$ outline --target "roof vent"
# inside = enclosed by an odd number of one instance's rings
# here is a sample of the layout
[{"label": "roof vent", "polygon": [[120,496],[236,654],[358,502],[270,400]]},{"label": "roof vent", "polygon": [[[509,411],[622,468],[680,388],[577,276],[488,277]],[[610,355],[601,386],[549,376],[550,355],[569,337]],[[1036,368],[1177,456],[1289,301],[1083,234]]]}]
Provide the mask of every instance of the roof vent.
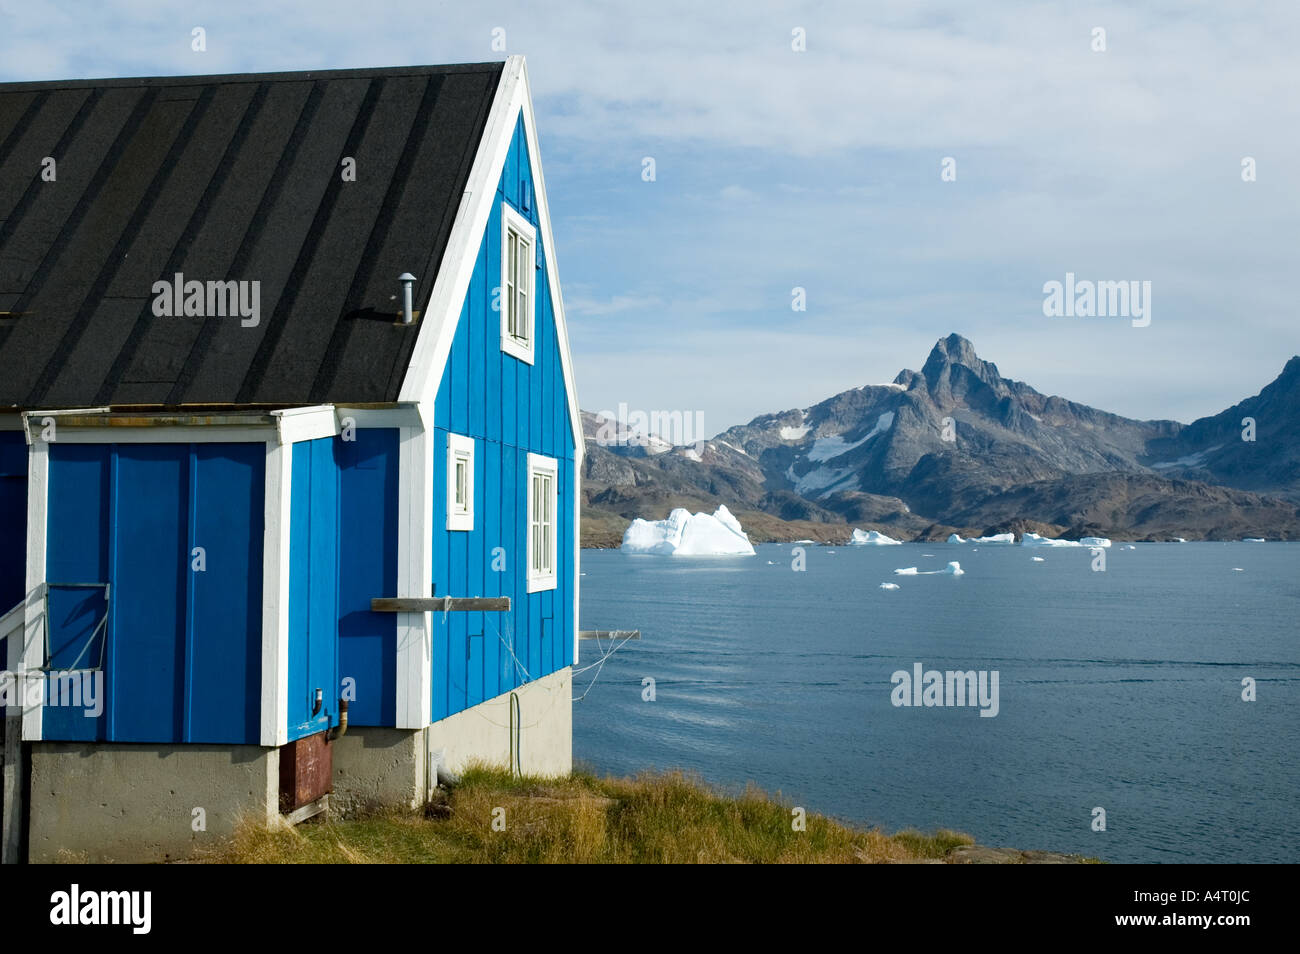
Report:
[{"label": "roof vent", "polygon": [[403,308],[401,319],[402,324],[414,324],[413,301],[413,285],[417,280],[415,276],[408,272],[404,272],[398,279],[403,284]]}]

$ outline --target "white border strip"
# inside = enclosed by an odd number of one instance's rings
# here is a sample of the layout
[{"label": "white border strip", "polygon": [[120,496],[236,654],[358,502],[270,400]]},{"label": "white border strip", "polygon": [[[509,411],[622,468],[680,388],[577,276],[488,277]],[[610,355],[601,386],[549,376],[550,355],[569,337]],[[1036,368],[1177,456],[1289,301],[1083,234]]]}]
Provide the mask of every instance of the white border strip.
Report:
[{"label": "white border strip", "polygon": [[263,562],[261,730],[260,739],[262,746],[278,746],[287,743],[287,719],[292,463],[293,445],[281,445],[273,440],[266,440]]},{"label": "white border strip", "polygon": [[[44,663],[45,626],[44,613],[44,597],[46,585],[47,523],[49,475],[49,449],[46,443],[38,441],[29,447],[29,458],[27,497],[26,602],[22,656],[23,666],[29,672],[39,672]],[[25,691],[22,700],[22,740],[40,741],[43,733],[43,704],[28,705]]]},{"label": "white border strip", "polygon": [[[397,596],[402,597],[429,597],[432,590],[433,447],[435,430],[403,426],[400,438],[398,512],[398,567]],[[396,620],[396,680],[395,727],[409,729],[423,728],[431,722],[431,613],[398,613]]]}]

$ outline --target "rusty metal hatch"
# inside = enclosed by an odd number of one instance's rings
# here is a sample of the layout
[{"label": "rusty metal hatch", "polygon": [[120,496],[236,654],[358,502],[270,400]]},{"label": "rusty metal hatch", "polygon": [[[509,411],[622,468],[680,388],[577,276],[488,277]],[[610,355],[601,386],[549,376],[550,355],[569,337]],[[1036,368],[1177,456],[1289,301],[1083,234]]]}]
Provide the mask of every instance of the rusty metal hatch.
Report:
[{"label": "rusty metal hatch", "polygon": [[332,747],[327,738],[328,732],[324,731],[297,740],[280,747],[279,764],[280,779],[279,808],[282,813],[290,813],[321,798],[332,791]]}]

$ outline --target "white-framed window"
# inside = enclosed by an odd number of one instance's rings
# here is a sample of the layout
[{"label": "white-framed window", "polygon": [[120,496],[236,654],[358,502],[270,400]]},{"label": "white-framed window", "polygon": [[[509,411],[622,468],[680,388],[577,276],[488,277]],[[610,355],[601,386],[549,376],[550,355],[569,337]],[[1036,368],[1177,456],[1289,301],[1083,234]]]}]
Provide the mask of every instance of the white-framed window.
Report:
[{"label": "white-framed window", "polygon": [[522,361],[533,364],[534,342],[536,232],[532,224],[508,204],[502,202],[502,234],[500,300],[502,350]]},{"label": "white-framed window", "polygon": [[527,592],[557,588],[558,486],[558,467],[556,459],[531,453],[528,456],[528,473],[526,490],[528,494],[526,547],[528,557]]},{"label": "white-framed window", "polygon": [[468,437],[448,433],[447,441],[447,529],[455,531],[472,531],[474,527],[474,440]]}]

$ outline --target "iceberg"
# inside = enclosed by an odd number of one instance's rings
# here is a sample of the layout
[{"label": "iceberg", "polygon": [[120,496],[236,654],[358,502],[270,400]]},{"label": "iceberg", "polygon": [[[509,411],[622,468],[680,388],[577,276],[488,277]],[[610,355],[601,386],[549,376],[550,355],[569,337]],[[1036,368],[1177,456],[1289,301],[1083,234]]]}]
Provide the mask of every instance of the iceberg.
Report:
[{"label": "iceberg", "polygon": [[898,584],[885,582],[880,584],[879,588],[883,590],[899,590],[900,588]]},{"label": "iceberg", "polygon": [[1035,556],[1031,558],[1033,562],[1045,562],[1044,558]]},{"label": "iceberg", "polygon": [[891,538],[874,530],[865,533],[859,529],[854,529],[849,544],[854,545],[900,545],[902,541]]},{"label": "iceberg", "polygon": [[952,544],[970,543],[979,544],[1015,544],[1015,533],[1009,532],[975,538],[963,539],[958,533],[952,533],[946,542]]},{"label": "iceberg", "polygon": [[958,561],[950,561],[944,569],[931,571],[920,571],[915,567],[900,568],[893,570],[896,575],[914,576],[917,575],[965,575]]},{"label": "iceberg", "polygon": [[649,521],[639,518],[635,519],[625,532],[621,547],[624,552],[686,556],[713,555],[755,555],[755,551],[739,523],[725,506],[720,506],[714,514],[701,513],[691,514],[683,508],[674,509],[666,520]]},{"label": "iceberg", "polygon": [[1061,539],[1047,538],[1031,532],[1027,532],[1022,536],[1021,546],[1068,547],[1084,547],[1091,548],[1098,547],[1107,548],[1111,546],[1111,542],[1108,538],[1092,537],[1084,537],[1077,541],[1072,541]]}]

